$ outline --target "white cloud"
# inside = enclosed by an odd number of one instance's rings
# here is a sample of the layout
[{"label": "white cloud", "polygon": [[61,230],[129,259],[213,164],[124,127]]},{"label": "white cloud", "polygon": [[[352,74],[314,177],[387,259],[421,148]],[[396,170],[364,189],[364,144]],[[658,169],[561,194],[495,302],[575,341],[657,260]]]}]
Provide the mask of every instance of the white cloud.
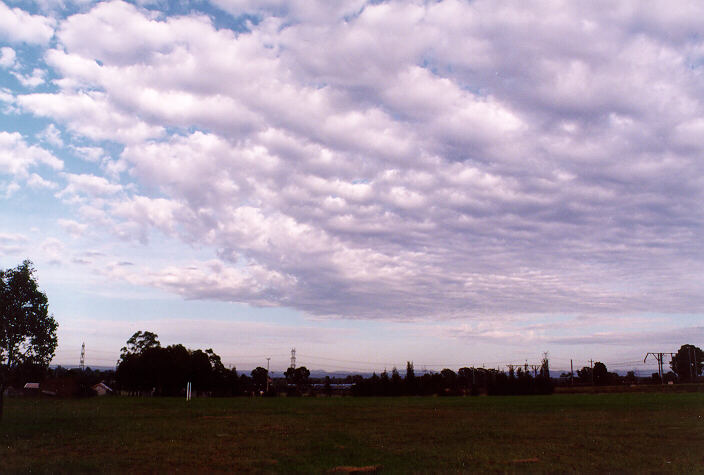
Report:
[{"label": "white cloud", "polygon": [[22,243],[27,242],[28,238],[24,235],[19,233],[10,233],[0,232],[0,243],[6,244],[9,243]]},{"label": "white cloud", "polygon": [[53,37],[55,20],[39,15],[32,15],[18,8],[10,8],[4,3],[0,1],[0,38],[4,38],[7,41],[18,43],[22,42],[38,44],[46,44]]},{"label": "white cloud", "polygon": [[15,192],[20,191],[21,187],[17,182],[13,181],[12,182],[6,183],[2,183],[2,190],[4,187],[4,192],[2,196],[7,199],[11,197]]},{"label": "white cloud", "polygon": [[57,221],[60,226],[69,234],[74,237],[79,237],[83,235],[88,229],[88,225],[84,223],[80,223],[74,220],[66,219],[58,219]]},{"label": "white cloud", "polygon": [[18,72],[14,71],[12,73],[18,80],[23,86],[30,88],[35,88],[45,82],[44,77],[46,75],[46,71],[38,68],[35,68],[30,75],[26,74],[22,74]]},{"label": "white cloud", "polygon": [[21,178],[26,178],[30,168],[43,164],[55,170],[61,170],[63,167],[63,162],[49,152],[42,148],[35,145],[28,145],[20,134],[16,132],[12,133],[0,131],[0,173],[7,174]]},{"label": "white cloud", "polygon": [[27,180],[27,185],[32,188],[56,189],[58,186],[55,182],[50,181],[43,178],[39,175],[35,173],[32,173]]},{"label": "white cloud", "polygon": [[316,22],[332,21],[340,19],[347,15],[351,15],[356,13],[367,3],[362,0],[347,0],[335,2],[330,2],[314,0],[263,0],[259,1],[253,0],[212,0],[212,3],[236,16],[246,13],[252,14],[289,16],[297,20],[304,20]]},{"label": "white cloud", "polygon": [[121,235],[135,237],[146,242],[149,229],[155,227],[166,233],[172,232],[178,219],[178,214],[182,207],[176,202],[160,198],[154,199],[143,196],[134,196],[127,200],[112,204],[111,214],[123,220],[117,227],[118,231]]},{"label": "white cloud", "polygon": [[54,264],[58,264],[62,263],[65,257],[65,247],[62,241],[52,237],[50,237],[43,240],[40,246],[43,256],[49,263]]},{"label": "white cloud", "polygon": [[[693,20],[702,7],[686,3],[687,14],[643,12],[634,1],[611,7],[577,4],[466,2],[447,0],[443,2],[214,2],[231,14],[254,13],[261,19],[245,33],[216,28],[206,15],[165,16],[121,1],[102,3],[59,22],[55,45],[44,57],[57,76],[52,93],[9,95],[7,101],[30,113],[56,121],[78,140],[111,141],[124,146],[122,153],[111,157],[107,147],[70,145],[77,157],[100,166],[105,176],[66,173],[67,187],[57,195],[79,204],[84,225],[148,243],[153,230],[218,258],[213,262],[197,258],[194,266],[147,264],[139,275],[117,270],[114,275],[185,296],[295,307],[311,314],[357,318],[468,318],[530,314],[698,311],[701,307],[702,245],[697,238],[703,228],[701,144],[702,43]],[[0,156],[0,163],[15,176],[28,176],[29,164],[21,166]],[[81,233],[84,229],[66,221],[66,230]]]},{"label": "white cloud", "polygon": [[62,139],[60,130],[52,123],[48,126],[41,132],[37,136],[42,140],[46,142],[55,147],[63,147],[64,144]]},{"label": "white cloud", "polygon": [[97,163],[101,161],[106,156],[105,152],[101,147],[79,146],[71,146],[72,150],[81,158],[89,162]]},{"label": "white cloud", "polygon": [[60,197],[86,194],[95,197],[95,196],[112,195],[121,191],[123,187],[119,184],[111,183],[106,179],[102,177],[88,174],[77,174],[65,173],[64,176],[68,184],[59,194]]},{"label": "white cloud", "polygon": [[18,105],[37,115],[60,121],[65,121],[69,129],[94,140],[111,139],[117,139],[128,143],[152,137],[159,137],[162,133],[162,128],[158,126],[151,126],[139,120],[136,116],[122,113],[113,109],[107,102],[104,94],[97,92],[86,92],[78,94],[62,95],[41,93],[18,96],[17,101]]},{"label": "white cloud", "polygon": [[12,68],[16,63],[16,55],[15,50],[10,47],[2,47],[0,50],[0,67],[7,68]]},{"label": "white cloud", "polygon": [[0,232],[0,255],[19,255],[23,252],[29,241],[29,239],[25,235],[18,233],[12,233]]}]

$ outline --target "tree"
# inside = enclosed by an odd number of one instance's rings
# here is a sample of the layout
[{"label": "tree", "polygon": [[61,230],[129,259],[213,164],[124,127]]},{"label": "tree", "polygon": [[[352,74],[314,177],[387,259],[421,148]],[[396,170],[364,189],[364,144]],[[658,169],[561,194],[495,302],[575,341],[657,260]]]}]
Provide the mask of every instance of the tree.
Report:
[{"label": "tree", "polygon": [[254,383],[258,391],[264,391],[267,385],[268,371],[262,367],[258,367],[251,371],[251,376]]},{"label": "tree", "polygon": [[448,392],[455,392],[456,386],[457,376],[455,372],[447,368],[443,368],[440,373],[442,377],[443,383],[443,391]]},{"label": "tree", "polygon": [[417,392],[417,381],[415,375],[413,362],[407,361],[406,375],[405,379],[406,389],[406,393],[414,396]]},{"label": "tree", "polygon": [[548,354],[549,353],[545,352],[541,361],[540,372],[540,376],[545,379],[549,381],[551,379],[550,376],[549,363]]},{"label": "tree", "polygon": [[609,384],[610,380],[610,376],[607,368],[605,364],[601,362],[595,362],[593,368],[593,377],[595,385],[605,385]]},{"label": "tree", "polygon": [[400,375],[396,367],[393,367],[392,370],[390,386],[390,394],[393,396],[400,396],[403,392],[403,380]]},{"label": "tree", "polygon": [[415,377],[414,369],[414,365],[412,361],[407,361],[406,375],[406,379],[409,380],[413,380]]},{"label": "tree", "polygon": [[158,340],[158,335],[149,331],[137,331],[126,341],[126,346],[121,349],[121,357],[128,355],[141,354],[146,350],[152,348],[160,348],[160,343]]},{"label": "tree", "polygon": [[302,386],[307,385],[310,375],[310,371],[304,366],[294,368],[288,368],[284,374],[287,380],[291,384],[295,384],[298,386]]},{"label": "tree", "polygon": [[593,372],[591,367],[586,366],[581,369],[582,370],[577,370],[577,375],[580,382],[581,383],[593,383],[593,379],[592,378]]},{"label": "tree", "polygon": [[219,395],[238,393],[241,386],[236,371],[228,371],[223,365],[220,357],[212,349],[202,350],[191,350],[180,344],[175,344],[164,347],[160,345],[157,334],[147,331],[139,331],[133,334],[122,349],[121,358],[116,373],[116,378],[121,388],[133,392],[164,396],[177,396],[182,394],[188,382],[192,383],[197,393],[204,392]]},{"label": "tree", "polygon": [[310,371],[304,366],[301,366],[295,369],[295,377],[296,383],[301,385],[305,385],[309,384]]},{"label": "tree", "polygon": [[17,368],[29,365],[46,369],[54,355],[57,344],[56,332],[58,324],[48,312],[48,300],[45,293],[40,291],[34,276],[35,270],[30,260],[25,260],[21,265],[12,269],[0,270],[0,417],[2,416],[3,396],[8,380]]},{"label": "tree", "polygon": [[670,366],[677,375],[680,381],[694,381],[702,372],[704,365],[704,351],[696,346],[689,344],[684,344],[671,359]]},{"label": "tree", "polygon": [[126,341],[126,346],[121,349],[120,361],[117,368],[116,376],[122,387],[130,391],[139,392],[149,391],[153,389],[163,389],[163,381],[172,379],[172,374],[164,374],[164,351],[161,347],[158,337],[155,333],[147,331],[137,331]]},{"label": "tree", "polygon": [[626,377],[624,378],[624,382],[626,382],[628,384],[635,384],[637,381],[637,379],[634,371],[630,370],[632,371],[628,371]]}]

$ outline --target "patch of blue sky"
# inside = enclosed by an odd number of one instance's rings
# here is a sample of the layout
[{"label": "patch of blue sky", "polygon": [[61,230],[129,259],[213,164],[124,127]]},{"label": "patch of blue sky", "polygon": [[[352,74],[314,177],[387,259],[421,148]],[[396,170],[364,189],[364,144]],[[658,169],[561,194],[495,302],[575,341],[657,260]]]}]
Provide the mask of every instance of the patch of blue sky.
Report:
[{"label": "patch of blue sky", "polygon": [[210,1],[206,0],[174,1],[158,1],[151,4],[141,5],[133,0],[129,0],[129,3],[158,12],[160,19],[176,16],[196,15],[205,15],[209,17],[217,29],[226,29],[241,33],[245,33],[250,31],[248,24],[256,25],[262,20],[255,15],[248,14],[236,15],[231,15],[215,6]]},{"label": "patch of blue sky", "polygon": [[186,127],[178,126],[164,126],[164,132],[165,132],[162,136],[151,139],[151,141],[158,143],[161,142],[168,142],[172,140],[174,136],[186,137],[195,133],[200,132],[204,134],[209,134],[212,132],[207,128],[190,125]]},{"label": "patch of blue sky", "polygon": [[429,71],[434,75],[440,77],[449,77],[453,79],[455,83],[463,90],[471,93],[476,96],[485,97],[490,94],[490,89],[486,87],[481,87],[476,84],[486,84],[486,81],[478,81],[475,83],[470,83],[466,80],[473,77],[473,71],[461,68],[451,64],[445,63],[439,63],[430,57],[426,57],[417,65]]},{"label": "patch of blue sky", "polygon": [[[45,15],[48,13],[44,7],[49,3],[39,2],[35,0],[5,0],[6,4],[11,7],[17,7],[33,15]],[[51,16],[55,18],[61,18],[66,16],[72,12],[77,12],[80,6],[69,0],[70,1],[57,1],[51,3]]]},{"label": "patch of blue sky", "polygon": [[[157,13],[159,19],[174,16],[180,16],[196,14],[205,15],[209,17],[217,29],[228,29],[240,33],[250,32],[249,24],[257,25],[262,19],[256,15],[245,13],[238,15],[232,15],[217,7],[207,0],[192,0],[188,1],[172,0],[159,0],[147,3],[133,0],[125,0],[140,8],[144,8]],[[19,7],[33,15],[47,15],[57,19],[63,19],[75,14],[84,12],[91,9],[96,2],[77,2],[69,0],[58,2],[48,3],[50,10],[45,9],[47,2],[38,2],[34,0],[8,0],[8,5],[15,7]]]},{"label": "patch of blue sky", "polygon": [[[102,142],[98,145],[91,141],[81,140],[74,140],[74,136],[68,132],[63,126],[50,120],[33,116],[29,114],[17,113],[0,114],[0,131],[9,132],[17,132],[22,135],[26,143],[39,146],[50,152],[64,162],[64,172],[77,173],[102,174],[99,164],[82,159],[79,155],[71,146],[100,146],[105,152],[106,156],[118,156],[122,149],[120,145]],[[63,146],[57,146],[46,141],[41,138],[42,133],[52,124],[59,131]],[[31,170],[38,173],[45,179],[56,180],[58,172],[44,166]]]},{"label": "patch of blue sky", "polygon": [[[366,7],[366,5],[364,5],[355,11],[347,14],[343,16],[343,18],[344,22],[349,23],[356,21],[364,11]],[[370,1],[369,3],[373,5],[374,4],[383,3],[381,2]]]},{"label": "patch of blue sky", "polygon": [[51,121],[36,118],[28,114],[16,113],[0,113],[0,131],[9,132],[17,132],[21,134],[30,142],[32,142],[34,137],[48,126]]},{"label": "patch of blue sky", "polygon": [[[60,215],[66,212],[65,206],[58,200],[54,196],[57,190],[47,189],[34,189],[23,186],[5,199],[0,198],[0,205],[4,208],[2,214],[3,224],[3,228],[11,226],[15,228],[26,229],[35,225],[43,219],[53,219],[49,217]],[[41,173],[42,177],[50,180],[54,177],[46,173]]]},{"label": "patch of blue sky", "polygon": [[16,63],[20,69],[30,69],[38,67],[46,68],[46,64],[44,60],[44,54],[46,50],[45,46],[36,45],[27,43],[13,43],[1,42],[0,47],[10,47],[16,52]]}]

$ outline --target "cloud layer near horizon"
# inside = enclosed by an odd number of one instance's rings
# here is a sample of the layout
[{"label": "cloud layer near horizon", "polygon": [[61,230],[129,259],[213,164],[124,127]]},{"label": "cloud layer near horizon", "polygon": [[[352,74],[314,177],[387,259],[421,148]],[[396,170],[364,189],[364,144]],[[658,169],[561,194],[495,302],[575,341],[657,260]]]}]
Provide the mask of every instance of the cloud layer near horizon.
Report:
[{"label": "cloud layer near horizon", "polygon": [[[55,189],[55,197],[75,210],[59,222],[77,241],[66,244],[76,261],[114,278],[195,298],[291,307],[311,315],[403,320],[485,317],[491,315],[605,313],[699,313],[704,305],[702,236],[704,163],[701,159],[702,110],[703,7],[693,2],[674,8],[657,2],[579,3],[462,1],[422,2],[257,2],[213,0],[212,4],[245,23],[241,32],[216,27],[212,18],[202,13],[174,16],[119,1],[90,4],[67,18],[33,15],[0,4],[16,20],[0,21],[0,35],[10,45],[1,57],[25,88],[0,91],[0,98],[12,114],[31,114],[56,124],[42,139],[47,150],[60,150],[93,169],[66,166],[51,153],[10,132],[0,134],[0,171],[13,179],[9,186]],[[83,259],[79,253],[99,240],[138,241],[151,248],[164,241],[180,243],[185,252],[171,263],[140,261],[136,267]],[[22,71],[13,51],[26,42],[43,46],[43,69]],[[37,173],[43,163],[54,171]]]}]

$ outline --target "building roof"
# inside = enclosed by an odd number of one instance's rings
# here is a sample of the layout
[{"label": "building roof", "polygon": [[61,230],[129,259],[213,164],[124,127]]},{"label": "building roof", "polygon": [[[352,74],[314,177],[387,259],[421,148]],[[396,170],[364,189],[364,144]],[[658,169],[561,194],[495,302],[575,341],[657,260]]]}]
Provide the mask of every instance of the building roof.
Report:
[{"label": "building roof", "polygon": [[104,389],[108,391],[113,392],[113,390],[105,384],[104,385],[103,381],[92,386],[92,389],[98,389],[96,388],[101,387]]}]

